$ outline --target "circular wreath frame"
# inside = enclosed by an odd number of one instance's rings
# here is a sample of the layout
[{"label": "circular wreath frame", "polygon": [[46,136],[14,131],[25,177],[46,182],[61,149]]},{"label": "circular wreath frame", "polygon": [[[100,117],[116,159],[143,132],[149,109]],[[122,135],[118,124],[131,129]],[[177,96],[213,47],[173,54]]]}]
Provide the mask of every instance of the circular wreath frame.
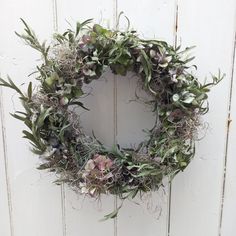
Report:
[{"label": "circular wreath frame", "polygon": [[[34,89],[31,81],[28,86],[27,93],[23,93],[10,78],[6,80],[0,79],[0,85],[12,88],[17,91],[24,107],[24,112],[16,112],[13,116],[18,119],[22,120],[29,129],[23,131],[24,137],[28,139],[32,145],[32,151],[41,156],[43,163],[38,168],[56,172],[58,178],[55,183],[67,183],[83,193],[96,197],[103,193],[115,194],[125,198],[130,196],[135,197],[138,192],[146,192],[156,190],[160,187],[165,176],[173,177],[180,171],[184,170],[191,160],[195,153],[194,143],[200,123],[199,117],[208,111],[207,94],[212,86],[217,84],[223,77],[219,72],[219,76],[212,76],[213,80],[209,83],[201,84],[195,75],[191,74],[189,62],[194,58],[188,58],[189,47],[183,50],[179,47],[175,48],[163,41],[154,39],[148,40],[139,38],[136,31],[128,29],[124,31],[107,29],[97,24],[91,25],[91,18],[81,23],[77,23],[75,32],[69,29],[62,34],[55,34],[53,43],[47,47],[45,43],[40,43],[31,28],[22,20],[25,27],[25,33],[21,35],[17,33],[26,43],[42,54],[43,62],[37,69],[37,78],[39,85]],[[123,149],[118,146],[109,149],[94,136],[89,138],[81,128],[78,115],[72,108],[77,106],[87,109],[80,100],[84,94],[83,85],[99,78],[108,66],[114,74],[125,76],[128,71],[132,71],[138,76],[140,86],[151,96],[146,102],[150,105],[157,119],[154,127],[148,131],[148,138],[139,144],[138,148]]]}]

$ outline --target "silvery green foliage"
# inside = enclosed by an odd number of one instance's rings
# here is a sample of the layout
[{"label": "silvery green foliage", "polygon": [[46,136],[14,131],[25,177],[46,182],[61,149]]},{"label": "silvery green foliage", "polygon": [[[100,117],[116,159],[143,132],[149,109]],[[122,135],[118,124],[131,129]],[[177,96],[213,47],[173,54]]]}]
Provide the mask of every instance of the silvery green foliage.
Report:
[{"label": "silvery green foliage", "polygon": [[[78,189],[83,193],[96,197],[103,193],[117,194],[122,198],[133,197],[139,192],[157,190],[161,184],[164,176],[175,176],[179,171],[183,171],[194,155],[194,141],[199,123],[199,117],[208,111],[207,94],[212,86],[218,83],[224,77],[219,73],[218,77],[212,76],[212,82],[207,84],[201,84],[197,78],[189,72],[191,58],[185,57],[191,48],[183,50],[179,47],[175,48],[162,41],[141,39],[134,30],[119,31],[106,29],[97,24],[92,25],[90,19],[82,23],[78,23],[75,32],[70,29],[61,34],[54,35],[55,41],[49,46],[45,43],[40,43],[34,33],[24,21],[25,31],[23,35],[18,34],[27,44],[41,53],[43,61],[41,65],[37,66],[36,78],[41,84],[34,93],[32,83],[29,83],[27,92],[23,93],[10,78],[6,80],[0,79],[1,86],[10,87],[18,93],[25,111],[18,111],[12,116],[24,122],[28,129],[23,131],[24,137],[29,140],[32,146],[32,151],[42,157],[43,163],[39,168],[56,172],[59,177],[55,183],[65,182]],[[150,105],[158,121],[152,129],[148,131],[148,139],[143,141],[137,148],[123,149],[118,146],[110,150],[101,143],[95,137],[88,137],[81,130],[78,115],[74,113],[71,107],[78,106],[88,110],[80,100],[81,96],[84,95],[83,84],[99,79],[106,68],[110,68],[114,74],[125,76],[128,71],[132,71],[138,75],[142,89],[149,93],[151,98],[145,102]],[[107,216],[111,218],[116,216],[117,212]]]}]

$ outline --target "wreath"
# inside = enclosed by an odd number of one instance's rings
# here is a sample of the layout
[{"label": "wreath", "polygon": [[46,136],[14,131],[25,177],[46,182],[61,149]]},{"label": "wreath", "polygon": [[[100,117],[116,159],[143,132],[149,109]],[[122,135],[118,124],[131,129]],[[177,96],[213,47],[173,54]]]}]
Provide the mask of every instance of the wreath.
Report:
[{"label": "wreath", "polygon": [[[38,169],[47,169],[56,173],[57,179],[56,184],[66,183],[76,189],[81,193],[97,198],[102,194],[110,194],[117,195],[124,199],[128,197],[134,198],[136,194],[156,190],[162,185],[162,181],[165,176],[172,178],[179,172],[184,170],[191,160],[195,153],[194,142],[197,136],[198,129],[201,124],[200,117],[208,111],[207,94],[212,86],[217,84],[223,77],[220,72],[218,76],[212,75],[212,82],[202,84],[194,74],[190,72],[189,62],[194,58],[189,58],[188,51],[192,48],[187,48],[183,50],[179,47],[174,47],[163,41],[154,39],[150,40],[142,39],[137,35],[136,31],[128,29],[124,31],[107,29],[97,24],[92,25],[92,20],[90,19],[81,23],[77,23],[75,32],[69,29],[62,34],[55,34],[53,42],[48,46],[45,42],[40,43],[32,29],[22,20],[25,27],[25,34],[18,34],[27,44],[41,53],[43,61],[34,74],[39,85],[33,87],[32,82],[28,84],[27,93],[22,92],[9,77],[7,81],[0,78],[0,85],[14,89],[18,93],[25,111],[16,111],[12,116],[24,122],[29,130],[23,130],[24,138],[28,139],[32,147],[32,151],[40,156],[43,161]],[[90,137],[85,134],[79,121],[79,116],[73,108],[78,106],[88,110],[81,101],[81,97],[84,96],[83,85],[99,79],[107,67],[115,74],[125,76],[127,72],[131,71],[138,75],[139,85],[149,94],[149,98],[145,101],[151,107],[156,119],[154,127],[148,131],[146,140],[142,141],[136,148],[125,149],[117,145],[109,149],[94,136]]]}]

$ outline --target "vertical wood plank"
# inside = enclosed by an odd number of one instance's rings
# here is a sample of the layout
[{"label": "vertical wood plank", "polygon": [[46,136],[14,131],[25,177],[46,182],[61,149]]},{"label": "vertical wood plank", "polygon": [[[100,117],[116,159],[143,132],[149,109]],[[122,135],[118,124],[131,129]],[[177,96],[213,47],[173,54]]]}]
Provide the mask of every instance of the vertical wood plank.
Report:
[{"label": "vertical wood plank", "polygon": [[[141,141],[145,139],[146,135],[143,130],[152,128],[155,122],[155,118],[149,108],[141,102],[137,102],[135,95],[135,90],[142,99],[148,96],[141,90],[137,88],[137,83],[138,77],[131,73],[125,77],[117,76],[117,116],[117,129],[118,127],[117,141],[121,147],[129,147],[135,145],[137,146]],[[139,197],[135,198],[134,202],[126,201],[120,211],[118,218],[118,235],[128,235],[132,236],[151,235],[166,235],[168,222],[168,190],[167,187],[165,189],[161,189],[157,193],[153,193],[149,195],[145,195],[141,201]],[[175,0],[167,1],[163,0],[153,1],[155,0],[144,1],[130,1],[118,0],[118,12],[124,11],[124,13],[129,19],[133,28],[138,31],[141,38],[155,38],[167,41],[171,44],[173,43],[174,34],[175,8]],[[125,19],[121,17],[120,24],[121,29],[126,27],[127,23]]]},{"label": "vertical wood plank", "polygon": [[185,172],[180,174],[174,179],[172,187],[171,220],[170,235],[177,236],[189,235],[194,236],[205,235],[209,236],[218,235],[218,228],[220,213],[220,209],[222,186],[222,178],[223,174],[227,116],[227,107],[230,83],[232,45],[234,26],[234,17],[235,1],[231,0],[225,4],[223,0],[211,1],[204,1],[184,0],[179,2],[179,16],[178,37],[183,46],[196,45],[197,47],[194,52],[196,56],[195,62],[198,66],[198,70],[197,75],[204,80],[205,76],[210,76],[209,72],[217,73],[219,67],[221,71],[226,73],[226,77],[217,87],[213,89],[209,96],[210,108],[210,112],[205,116],[203,121],[210,124],[204,139],[197,143],[197,151],[196,156]]},{"label": "vertical wood plank", "polygon": [[11,231],[13,232],[13,228],[11,229],[11,216],[10,212],[11,208],[11,202],[7,199],[10,199],[9,193],[8,191],[9,185],[7,185],[7,181],[8,177],[6,172],[6,168],[7,164],[5,159],[4,140],[4,119],[2,103],[2,92],[0,87],[0,190],[1,188],[0,195],[0,207],[1,211],[0,212],[0,220],[1,218],[0,225],[0,235],[10,236],[11,235]]},{"label": "vertical wood plank", "polygon": [[[52,235],[62,235],[61,218],[61,207],[60,188],[52,185],[53,178],[46,172],[40,172],[35,168],[39,163],[38,157],[31,153],[27,141],[23,140],[21,132],[24,127],[20,122],[10,117],[9,112],[13,112],[22,108],[18,101],[14,92],[9,90],[3,90],[3,104],[6,115],[5,123],[6,133],[7,157],[9,170],[13,212],[14,236],[29,235],[43,235],[47,236]],[[8,72],[15,83],[19,85],[29,80],[28,76],[34,69],[36,64],[36,60],[41,57],[31,49],[27,47],[15,36],[14,31],[23,32],[23,26],[18,18],[22,17],[35,29],[42,39],[48,38],[52,32],[52,10],[51,1],[44,0],[37,2],[33,2],[29,0],[15,1],[11,0],[7,1],[3,0],[1,3],[0,28],[3,33],[0,40],[0,52],[1,56],[0,67],[1,74],[4,78]]]},{"label": "vertical wood plank", "polygon": [[[227,147],[225,147],[227,132],[226,128],[232,68],[232,57],[235,23],[236,1],[230,0],[226,3],[222,0],[180,0],[178,6],[179,12],[178,41],[184,46],[197,45],[194,52],[197,57],[195,62],[198,66],[198,74],[202,79],[211,72],[216,72],[219,67],[227,76],[210,94],[210,113],[203,119],[210,124],[205,138],[197,144],[197,155],[185,172],[178,175],[173,182],[170,214],[171,218],[168,223],[168,188],[164,189],[149,196],[145,196],[141,201],[137,198],[134,202],[127,201],[119,213],[118,222],[118,233],[113,227],[112,221],[100,223],[97,221],[105,214],[113,210],[113,197],[103,197],[101,203],[97,203],[90,199],[85,199],[69,189],[64,190],[52,185],[53,176],[45,172],[39,172],[35,168],[39,162],[37,157],[30,152],[26,141],[21,139],[21,131],[24,127],[21,123],[8,116],[8,113],[21,107],[12,91],[3,90],[3,105],[0,110],[5,109],[5,120],[0,119],[0,235],[9,236],[26,236],[30,235],[55,236],[99,235],[106,236],[115,235],[144,236],[164,235],[177,236],[187,236],[212,235],[231,236],[236,232],[234,220],[236,216],[235,200],[236,196],[235,153],[236,125],[236,78],[234,73],[234,81],[232,89],[230,124]],[[2,0],[1,4],[0,27],[3,33],[0,39],[0,66],[1,76],[10,75],[17,84],[24,82],[28,74],[32,72],[39,56],[21,42],[14,34],[15,29],[20,33],[23,28],[18,18],[23,17],[39,34],[42,39],[48,38],[58,25],[60,31],[71,26],[65,20],[70,22],[73,26],[76,21],[94,17],[96,22],[112,27],[114,23],[113,15],[122,11],[131,21],[131,26],[139,32],[141,37],[162,39],[172,44],[174,35],[175,7],[175,0],[124,1],[94,0],[85,2],[81,0],[58,0],[33,2],[29,0],[16,1],[10,0]],[[145,105],[133,101],[137,84],[137,77],[130,73],[125,77],[115,76],[116,91],[114,89],[114,76],[108,70],[101,79],[84,88],[92,94],[84,100],[85,106],[91,108],[90,112],[81,111],[81,121],[86,133],[91,134],[93,130],[96,136],[108,146],[113,145],[116,122],[117,124],[117,141],[123,147],[137,144],[146,137],[141,130],[151,128],[154,122],[151,112]],[[2,128],[5,123],[8,168],[11,199],[13,210],[12,223],[12,234],[10,228],[9,202],[7,190]],[[225,181],[222,218],[221,222],[221,202],[224,177]],[[117,92],[117,117],[114,117],[115,102],[114,91]],[[127,25],[123,17],[120,23],[121,29]],[[117,2],[119,10],[114,10]],[[227,153],[227,163],[223,162]],[[234,63],[234,72],[236,71],[236,63]],[[224,176],[225,163],[227,171]],[[167,231],[170,222],[170,232]]]},{"label": "vertical wood plank", "polygon": [[228,125],[228,139],[227,137],[228,142],[226,148],[226,157],[225,170],[226,172],[224,177],[225,177],[224,189],[222,202],[223,204],[220,226],[219,231],[219,235],[222,236],[234,235],[236,231],[235,219],[236,217],[236,206],[235,202],[236,196],[236,170],[235,172],[236,160],[235,156],[236,150],[235,142],[236,138],[236,59],[235,61],[236,55],[236,33],[235,31],[234,52],[233,50],[232,61],[233,61],[232,76],[231,92],[229,108]]},{"label": "vertical wood plank", "polygon": [[[91,94],[83,100],[84,105],[90,109],[90,112],[79,110],[80,116],[81,124],[86,134],[91,135],[93,130],[96,137],[106,145],[111,147],[113,143],[114,129],[114,124],[113,107],[114,103],[113,96],[113,75],[107,70],[98,81],[93,81],[90,85],[84,86],[84,90]],[[97,203],[94,199],[85,198],[77,194],[77,193],[66,187],[65,196],[65,206],[66,228],[66,235],[71,236],[80,234],[91,235],[98,235],[108,236],[113,235],[114,231],[112,220],[100,223],[99,221],[106,214],[113,211],[113,196],[103,196],[100,203]],[[74,0],[69,3],[64,0],[58,0],[58,22],[59,32],[74,26],[77,21],[83,21],[90,18],[94,18],[94,23],[99,23],[107,27],[108,26],[112,27],[113,23],[113,1],[106,0],[79,1]]]}]

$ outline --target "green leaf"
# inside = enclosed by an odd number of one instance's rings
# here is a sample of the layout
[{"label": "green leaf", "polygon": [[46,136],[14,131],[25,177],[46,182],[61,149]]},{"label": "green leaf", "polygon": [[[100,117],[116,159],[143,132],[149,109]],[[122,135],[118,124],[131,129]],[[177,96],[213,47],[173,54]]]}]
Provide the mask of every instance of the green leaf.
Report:
[{"label": "green leaf", "polygon": [[59,80],[59,77],[57,73],[55,72],[53,72],[49,78],[48,76],[45,80],[46,84],[50,87],[57,81]]},{"label": "green leaf", "polygon": [[61,140],[64,140],[64,133],[67,128],[71,126],[71,124],[66,124],[68,125],[64,125],[61,129],[59,133],[59,136]]},{"label": "green leaf", "polygon": [[102,27],[102,26],[98,24],[94,24],[93,29],[93,31],[99,34],[102,34],[107,31]]},{"label": "green leaf", "polygon": [[77,101],[73,101],[68,104],[70,105],[77,105],[88,111],[90,110],[84,106],[82,102]]},{"label": "green leaf", "polygon": [[50,168],[49,163],[44,163],[39,166],[36,168],[39,170],[49,169]]},{"label": "green leaf", "polygon": [[33,134],[25,130],[22,131],[24,135],[23,138],[25,138],[29,140],[40,149],[40,144],[36,138],[35,138]]},{"label": "green leaf", "polygon": [[20,89],[16,86],[9,76],[7,76],[9,82],[6,81],[1,78],[0,79],[0,86],[8,87],[14,90],[21,95],[22,98],[25,98],[24,94],[22,93]]},{"label": "green leaf", "polygon": [[10,113],[10,115],[19,120],[24,121],[26,120],[26,117],[18,116],[20,115]]},{"label": "green leaf", "polygon": [[33,48],[41,53],[44,59],[46,66],[48,63],[47,55],[49,48],[50,47],[46,47],[45,42],[44,42],[41,44],[38,40],[34,32],[30,28],[25,21],[21,18],[21,20],[25,27],[25,29],[24,29],[26,34],[20,34],[16,32],[15,32],[17,36],[24,40],[26,44]]},{"label": "green leaf", "polygon": [[28,91],[27,89],[28,97],[31,101],[32,95],[32,82],[30,82],[28,86]]},{"label": "green leaf", "polygon": [[182,51],[178,53],[179,55],[184,54],[185,54],[195,48],[197,46],[190,46],[192,47],[187,47]]},{"label": "green leaf", "polygon": [[[31,148],[31,150],[34,154],[39,155],[41,155],[46,151],[35,148]],[[38,168],[37,167],[37,169],[38,169]]]},{"label": "green leaf", "polygon": [[142,64],[146,77],[146,79],[145,84],[147,85],[151,80],[151,70],[152,68],[151,63],[147,55],[144,50],[141,50],[141,53],[143,57],[141,59]]},{"label": "green leaf", "polygon": [[109,214],[105,215],[103,219],[99,220],[101,221],[105,221],[109,219],[113,219],[117,217],[119,211],[122,206],[121,204],[119,207]]},{"label": "green leaf", "polygon": [[44,122],[45,119],[49,116],[52,109],[51,107],[46,109],[41,106],[41,111],[39,116],[38,117],[37,121],[36,121],[37,123],[37,127],[40,128],[43,126]]},{"label": "green leaf", "polygon": [[93,19],[91,18],[92,19],[88,19],[81,23],[79,22],[77,22],[76,27],[75,37],[77,37],[82,29],[84,29],[82,28],[92,22]]},{"label": "green leaf", "polygon": [[79,87],[72,87],[72,93],[75,98],[78,98],[84,94],[83,90]]}]

